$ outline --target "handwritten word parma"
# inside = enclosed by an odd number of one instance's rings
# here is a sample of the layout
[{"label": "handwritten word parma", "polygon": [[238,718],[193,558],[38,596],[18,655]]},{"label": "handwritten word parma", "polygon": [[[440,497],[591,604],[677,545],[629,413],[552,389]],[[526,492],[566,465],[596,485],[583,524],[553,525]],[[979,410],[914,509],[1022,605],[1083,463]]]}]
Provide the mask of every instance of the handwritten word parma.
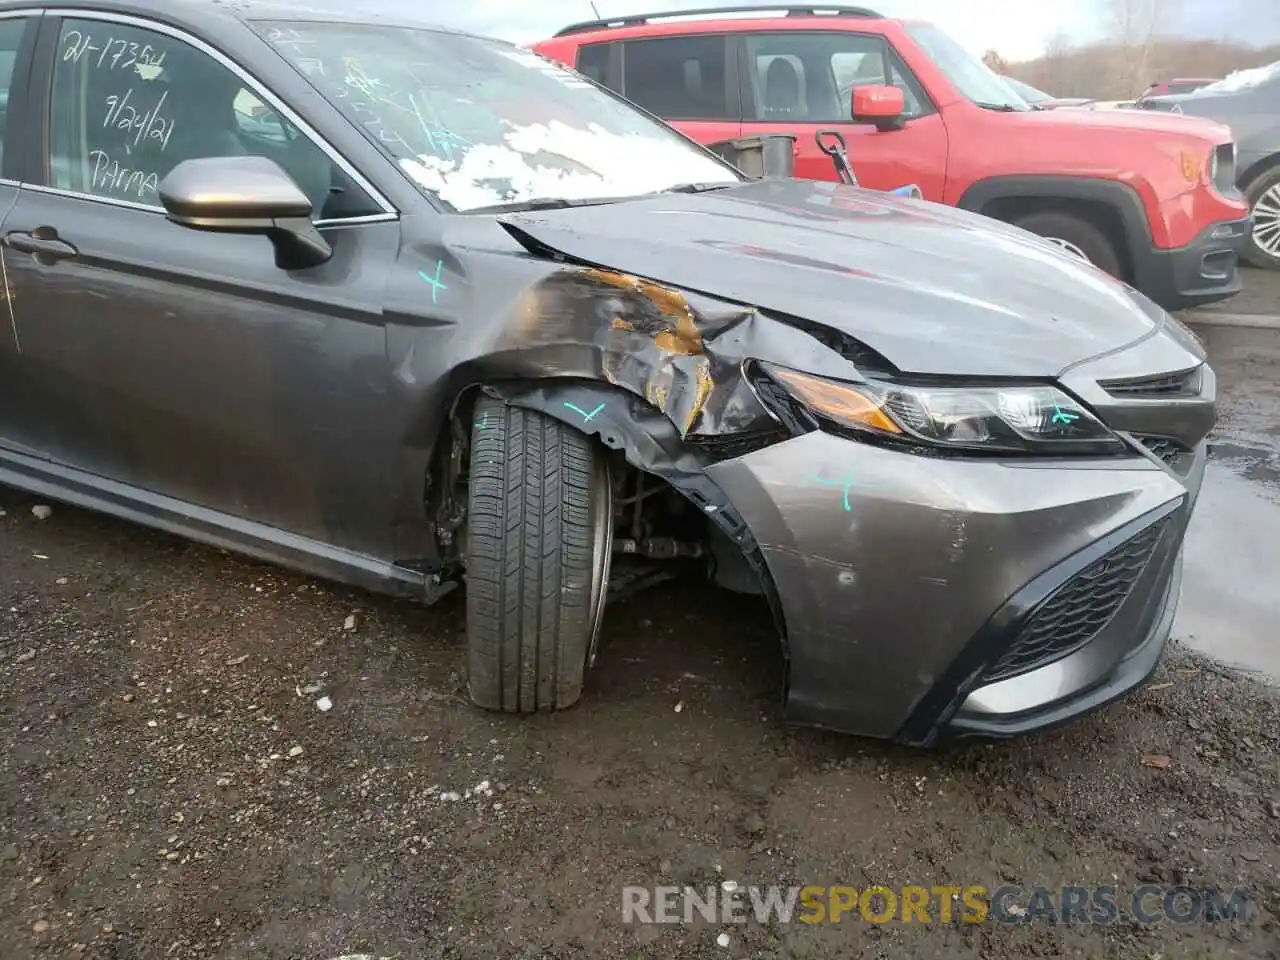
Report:
[{"label": "handwritten word parma", "polygon": [[131,87],[123,95],[113,94],[104,99],[107,108],[102,127],[137,132],[133,138],[133,146],[139,146],[144,140],[158,142],[161,152],[166,148],[174,128],[174,120],[163,117],[162,112],[169,91],[164,92],[152,108],[144,111],[132,103],[134,91]]},{"label": "handwritten word parma", "polygon": [[[136,66],[159,68],[163,66],[166,54],[150,45],[109,37],[105,40],[95,44],[93,35],[69,28],[64,34],[61,61],[79,64],[84,63],[95,68],[112,70],[132,68]],[[96,60],[92,55],[98,53]]]},{"label": "handwritten word parma", "polygon": [[102,149],[91,150],[88,157],[94,162],[90,187],[94,193],[105,194],[120,193],[136,197],[140,200],[153,199],[158,192],[159,174],[125,167]]}]

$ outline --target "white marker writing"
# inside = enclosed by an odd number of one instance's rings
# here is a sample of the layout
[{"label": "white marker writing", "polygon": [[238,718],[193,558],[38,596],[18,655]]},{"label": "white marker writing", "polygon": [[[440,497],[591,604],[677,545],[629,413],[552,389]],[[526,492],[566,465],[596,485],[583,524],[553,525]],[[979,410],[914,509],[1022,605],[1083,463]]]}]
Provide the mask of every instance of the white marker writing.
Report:
[{"label": "white marker writing", "polygon": [[114,160],[103,150],[96,149],[88,153],[94,164],[90,188],[95,192],[135,194],[140,199],[157,192],[159,179],[156,173],[137,170],[122,166],[118,161]]}]

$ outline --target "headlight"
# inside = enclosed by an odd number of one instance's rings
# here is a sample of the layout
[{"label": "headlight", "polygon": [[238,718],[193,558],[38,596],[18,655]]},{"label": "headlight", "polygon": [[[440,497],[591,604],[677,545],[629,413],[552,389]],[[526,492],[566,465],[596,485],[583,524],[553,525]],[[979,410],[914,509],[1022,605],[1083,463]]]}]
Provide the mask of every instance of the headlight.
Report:
[{"label": "headlight", "polygon": [[1062,390],[1048,385],[981,387],[916,386],[876,381],[849,383],[825,379],[763,362],[761,369],[818,417],[870,437],[946,449],[1004,453],[1112,455],[1128,451],[1126,445],[1091,413]]}]

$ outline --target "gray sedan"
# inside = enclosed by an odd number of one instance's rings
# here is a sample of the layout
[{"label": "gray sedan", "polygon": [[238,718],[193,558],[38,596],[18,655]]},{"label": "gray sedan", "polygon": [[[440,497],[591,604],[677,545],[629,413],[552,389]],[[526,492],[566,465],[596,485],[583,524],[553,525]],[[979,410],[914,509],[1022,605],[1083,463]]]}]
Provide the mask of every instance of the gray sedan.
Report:
[{"label": "gray sedan", "polygon": [[0,195],[5,322],[0,328],[0,482],[325,576],[426,602],[465,587],[470,698],[484,709],[525,713],[569,707],[581,698],[610,598],[661,573],[694,577],[768,599],[788,660],[779,684],[790,720],[917,744],[1018,734],[1062,722],[1142,685],[1160,660],[1178,602],[1182,540],[1199,491],[1215,409],[1215,377],[1195,339],[1149,299],[1034,235],[961,210],[825,182],[748,179],[718,158],[579,74],[506,44],[435,29],[413,18],[313,0],[305,10],[264,0],[83,0],[72,7],[0,0],[0,46],[13,50]]}]

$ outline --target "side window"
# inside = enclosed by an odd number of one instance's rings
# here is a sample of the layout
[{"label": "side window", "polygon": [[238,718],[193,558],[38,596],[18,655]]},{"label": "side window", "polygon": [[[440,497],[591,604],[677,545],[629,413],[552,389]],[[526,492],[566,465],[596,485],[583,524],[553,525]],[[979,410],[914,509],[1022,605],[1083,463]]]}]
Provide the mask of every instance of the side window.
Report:
[{"label": "side window", "polygon": [[611,44],[603,43],[584,45],[579,49],[576,68],[579,72],[600,84],[607,85],[609,56]]},{"label": "side window", "polygon": [[8,113],[8,101],[17,52],[27,25],[27,17],[0,20],[0,163],[3,163],[3,152]]},{"label": "side window", "polygon": [[748,61],[757,68],[749,73],[752,97],[748,118],[753,120],[828,123],[849,122],[852,93],[855,87],[862,84],[893,85],[904,91],[905,116],[913,119],[933,110],[919,83],[892,49],[886,55],[883,37],[845,32],[831,33],[796,32],[747,36]]},{"label": "side window", "polygon": [[238,75],[192,45],[168,35],[123,24],[69,19],[64,21],[54,70],[50,117],[49,186],[83,194],[158,206],[158,184],[176,164],[189,159],[225,156],[261,155],[278,162],[312,200],[315,219],[332,219],[373,214],[382,211],[316,144],[263,103]]},{"label": "side window", "polygon": [[736,119],[728,104],[726,53],[727,45],[724,36],[688,36],[625,42],[623,53],[623,93],[628,99],[664,119],[711,120]]}]

